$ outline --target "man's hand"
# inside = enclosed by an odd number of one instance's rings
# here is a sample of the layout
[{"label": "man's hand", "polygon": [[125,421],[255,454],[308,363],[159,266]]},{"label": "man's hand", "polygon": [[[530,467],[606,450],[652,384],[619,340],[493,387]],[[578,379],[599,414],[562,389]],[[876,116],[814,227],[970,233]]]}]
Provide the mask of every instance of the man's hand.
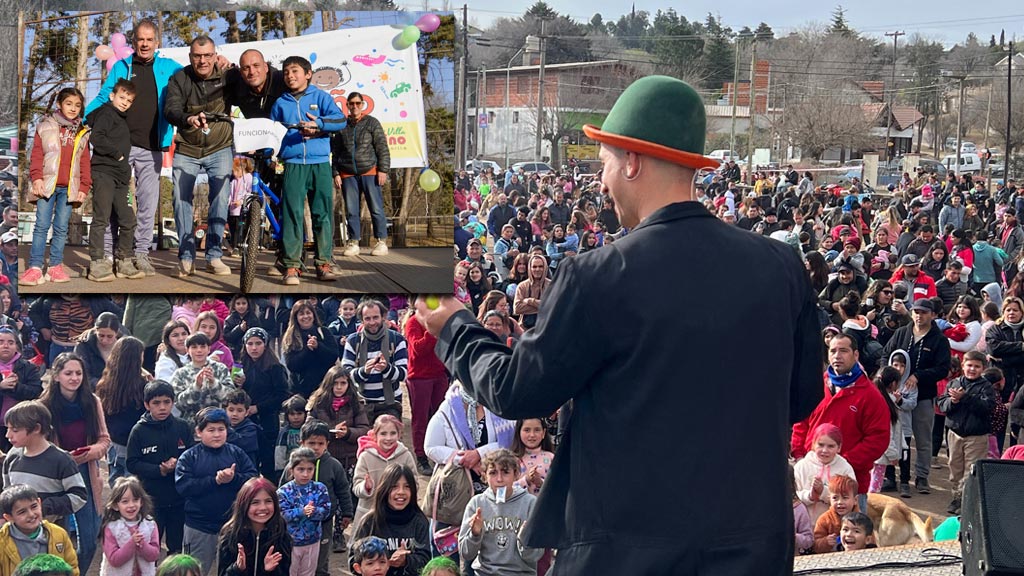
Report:
[{"label": "man's hand", "polygon": [[382,186],[387,182],[388,176],[386,172],[378,172],[377,175],[377,180],[378,186]]},{"label": "man's hand", "polygon": [[438,305],[436,309],[432,309],[427,305],[425,296],[421,295],[416,298],[414,305],[417,320],[433,335],[437,337],[450,317],[460,310],[466,310],[464,306],[452,296],[438,296]]},{"label": "man's hand", "polygon": [[198,114],[187,117],[187,123],[194,128],[206,130],[208,128],[208,124],[206,118],[205,113],[201,112]]},{"label": "man's hand", "polygon": [[338,189],[342,189],[342,177],[339,175],[335,175],[333,180],[334,180],[335,187]]},{"label": "man's hand", "polygon": [[913,374],[908,377],[905,383],[905,385],[908,390],[912,390],[917,388],[918,380],[917,375]]}]

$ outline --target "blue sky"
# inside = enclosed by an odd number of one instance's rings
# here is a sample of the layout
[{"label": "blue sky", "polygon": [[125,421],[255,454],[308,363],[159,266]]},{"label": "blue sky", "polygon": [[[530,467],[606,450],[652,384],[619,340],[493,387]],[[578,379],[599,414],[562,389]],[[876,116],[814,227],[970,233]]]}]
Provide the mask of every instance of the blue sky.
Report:
[{"label": "blue sky", "polygon": [[[596,13],[601,13],[605,20],[616,20],[634,4],[637,10],[645,10],[653,15],[657,10],[672,7],[690,20],[703,20],[708,12],[719,15],[728,26],[738,29],[747,24],[753,29],[761,21],[767,22],[779,34],[785,34],[813,22],[828,23],[837,4],[842,4],[851,26],[867,35],[881,37],[886,31],[901,30],[911,35],[916,32],[950,46],[963,40],[969,31],[974,31],[984,43],[993,33],[998,38],[1001,29],[1006,29],[1006,40],[1015,38],[1024,44],[1024,3],[1007,0],[991,0],[974,4],[951,0],[896,2],[889,0],[862,0],[845,2],[801,0],[728,0],[689,0],[683,3],[660,0],[638,0],[634,3],[617,0],[545,0],[552,8],[577,20],[587,22]],[[486,28],[497,18],[521,16],[535,0],[474,0],[468,4],[470,24]],[[417,9],[412,3],[401,3],[408,9]],[[451,8],[461,13],[461,4]]]}]

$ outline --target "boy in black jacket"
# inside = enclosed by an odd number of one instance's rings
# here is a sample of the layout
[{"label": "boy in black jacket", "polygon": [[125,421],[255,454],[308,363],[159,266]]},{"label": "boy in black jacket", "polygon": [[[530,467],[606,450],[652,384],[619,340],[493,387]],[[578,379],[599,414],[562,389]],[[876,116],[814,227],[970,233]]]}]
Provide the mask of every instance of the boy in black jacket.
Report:
[{"label": "boy in black jacket", "polygon": [[[316,576],[329,576],[328,561],[336,517],[341,519],[339,525],[343,531],[351,522],[354,513],[351,495],[350,481],[342,464],[326,451],[330,434],[328,425],[323,421],[311,419],[301,427],[301,438],[303,446],[312,449],[317,458],[315,474],[313,480],[320,482],[327,486],[331,501],[331,516],[323,521],[319,555]],[[290,467],[284,470],[281,481],[282,485],[291,479]],[[342,541],[339,546],[334,547],[336,552],[346,550]]]},{"label": "boy in black jacket", "polygon": [[[144,278],[145,274],[137,269],[133,262],[136,217],[130,203],[129,194],[131,138],[125,114],[135,100],[136,87],[130,80],[120,79],[115,84],[110,94],[110,102],[104,104],[89,114],[86,120],[92,131],[91,139],[93,147],[91,162],[93,181],[92,201],[93,217],[89,238],[91,263],[88,276],[89,280],[101,282],[112,281],[115,277],[135,279]],[[109,224],[112,210],[118,225],[115,254],[117,272],[104,255],[104,235]]]},{"label": "boy in black jacket", "polygon": [[973,350],[966,353],[962,362],[963,376],[950,382],[944,394],[937,398],[938,407],[946,414],[945,424],[949,431],[948,439],[950,478],[953,488],[953,498],[947,510],[951,514],[959,514],[965,475],[973,464],[987,455],[992,412],[996,404],[996,396],[991,382],[982,375],[986,365],[985,353]]},{"label": "boy in black jacket", "polygon": [[129,472],[139,477],[146,491],[153,500],[154,514],[160,533],[165,536],[168,554],[181,553],[184,525],[184,498],[175,490],[174,473],[177,460],[185,450],[194,444],[194,436],[187,422],[171,414],[174,402],[174,390],[170,384],[160,379],[146,384],[144,391],[144,404],[147,411],[134,426],[129,436],[127,447],[126,465]]},{"label": "boy in black jacket", "polygon": [[249,409],[252,403],[247,393],[241,389],[236,389],[228,394],[225,399],[225,408],[228,415],[230,427],[228,438],[228,442],[241,448],[255,465],[259,463],[261,427],[247,417]]}]

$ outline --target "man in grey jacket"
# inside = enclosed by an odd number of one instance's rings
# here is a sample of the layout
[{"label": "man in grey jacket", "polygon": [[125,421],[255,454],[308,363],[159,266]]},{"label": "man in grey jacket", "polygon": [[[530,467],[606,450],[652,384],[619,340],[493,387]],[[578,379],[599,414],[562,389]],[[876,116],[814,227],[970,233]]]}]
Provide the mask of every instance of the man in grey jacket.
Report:
[{"label": "man in grey jacket", "polygon": [[387,222],[384,209],[381,187],[387,180],[390,163],[390,155],[384,130],[377,119],[365,113],[364,99],[359,92],[350,92],[347,97],[349,115],[347,127],[333,137],[334,178],[336,187],[343,189],[347,218],[348,238],[343,256],[357,256],[359,252],[359,241],[361,232],[360,211],[360,199],[365,196],[371,214],[375,243],[370,254],[381,257],[387,254]]}]

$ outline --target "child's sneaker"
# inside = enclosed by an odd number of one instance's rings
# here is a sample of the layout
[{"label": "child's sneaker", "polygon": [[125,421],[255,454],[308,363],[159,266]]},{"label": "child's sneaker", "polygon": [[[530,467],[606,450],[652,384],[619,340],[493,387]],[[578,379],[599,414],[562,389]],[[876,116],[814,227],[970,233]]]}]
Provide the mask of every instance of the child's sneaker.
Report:
[{"label": "child's sneaker", "polygon": [[62,264],[49,267],[45,276],[46,280],[56,283],[64,283],[69,282],[71,278]]},{"label": "child's sneaker", "polygon": [[25,286],[34,286],[44,284],[47,280],[44,276],[41,268],[37,267],[32,267],[27,270],[18,281],[19,284]]},{"label": "child's sneaker", "polygon": [[113,269],[113,263],[104,258],[102,259],[92,261],[89,268],[87,279],[92,281],[101,282],[107,282],[115,280],[115,275]]},{"label": "child's sneaker", "polygon": [[145,273],[134,266],[132,258],[123,258],[116,261],[116,277],[130,279],[140,279],[145,278]]},{"label": "child's sneaker", "polygon": [[300,285],[299,273],[298,268],[288,268],[284,276],[283,285]]},{"label": "child's sneaker", "polygon": [[360,249],[359,245],[358,240],[351,239],[346,242],[345,247],[343,252],[343,256],[348,257],[352,257],[360,255]]},{"label": "child's sneaker", "polygon": [[317,266],[316,271],[316,276],[318,280],[323,281],[332,282],[337,280],[337,275],[333,271],[331,265],[328,263]]},{"label": "child's sneaker", "polygon": [[388,248],[385,240],[379,238],[376,243],[371,252],[371,255],[376,256],[386,256],[388,253]]},{"label": "child's sneaker", "polygon": [[135,255],[134,262],[135,267],[147,276],[156,276],[156,271],[149,258],[148,254],[139,253]]}]

